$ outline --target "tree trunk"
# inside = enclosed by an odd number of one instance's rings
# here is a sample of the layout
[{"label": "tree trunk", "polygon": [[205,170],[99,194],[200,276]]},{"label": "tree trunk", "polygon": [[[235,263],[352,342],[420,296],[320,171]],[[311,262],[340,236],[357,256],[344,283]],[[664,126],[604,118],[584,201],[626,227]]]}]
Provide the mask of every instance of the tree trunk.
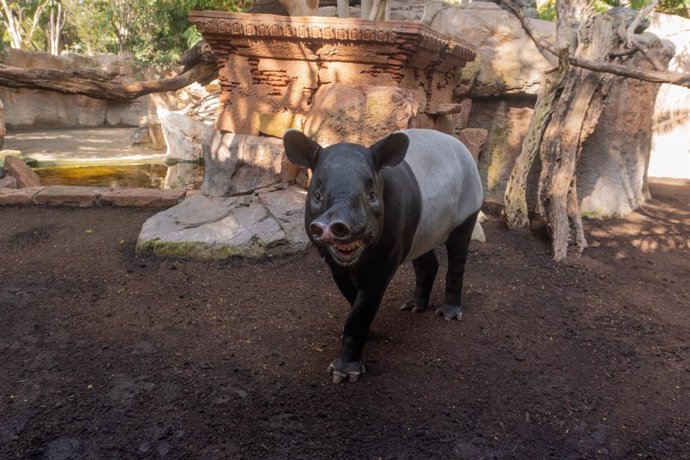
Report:
[{"label": "tree trunk", "polygon": [[178,90],[198,81],[202,84],[206,84],[217,76],[217,66],[215,58],[208,45],[202,42],[186,52],[182,59],[182,63],[185,67],[183,73],[170,78],[146,81],[133,81],[116,78],[109,74],[103,72],[87,71],[63,71],[48,69],[26,69],[0,64],[0,86],[52,91],[72,95],[83,95],[99,99],[122,101],[130,101],[147,94]]},{"label": "tree trunk", "polygon": [[557,76],[547,75],[538,95],[532,118],[530,122],[526,136],[523,140],[521,152],[517,158],[508,181],[504,196],[505,212],[505,220],[509,229],[521,229],[528,228],[529,222],[527,199],[527,178],[540,149],[545,128],[548,124],[552,115],[554,104],[558,97],[558,91],[553,88],[559,84],[554,78],[561,77],[559,73]]},{"label": "tree trunk", "polygon": [[623,16],[590,14],[583,3],[559,1],[559,68],[542,87],[530,126],[506,189],[505,200],[506,207],[505,218],[509,228],[523,228],[529,224],[526,200],[526,178],[538,151],[542,167],[539,181],[537,210],[551,236],[554,259],[560,261],[566,257],[569,243],[573,239],[581,252],[587,245],[582,223],[577,194],[577,166],[583,142],[596,126],[606,101],[606,95],[612,82],[621,78],[571,65],[574,59],[610,65],[616,57],[612,57],[612,51],[620,49],[625,42]]},{"label": "tree trunk", "polygon": [[[613,81],[622,81],[621,77],[628,77],[650,82],[669,83],[690,88],[690,74],[665,71],[663,45],[656,41],[654,53],[649,45],[654,42],[639,35],[638,26],[656,4],[656,0],[636,15],[631,10],[611,11],[602,15],[595,15],[590,8],[591,0],[557,0],[558,23],[557,27],[558,47],[536,36],[519,7],[513,0],[498,0],[501,5],[514,14],[547,60],[558,54],[559,60],[557,72],[550,72],[550,79],[543,84],[528,131],[508,182],[505,194],[505,221],[509,228],[522,228],[529,225],[526,191],[526,179],[538,151],[542,165],[539,183],[537,208],[552,239],[554,259],[561,260],[566,257],[572,230],[579,251],[587,247],[577,192],[577,166],[583,143],[596,127],[606,103],[608,93]],[[618,62],[638,52],[647,60],[640,65],[633,60],[624,65]]]},{"label": "tree trunk", "polygon": [[44,90],[74,95],[83,95],[99,99],[122,101],[130,101],[147,94],[177,90],[217,73],[217,68],[206,64],[200,64],[177,76],[165,79],[145,81],[129,81],[92,71],[63,71],[48,69],[27,69],[4,65],[0,64],[0,86]]}]

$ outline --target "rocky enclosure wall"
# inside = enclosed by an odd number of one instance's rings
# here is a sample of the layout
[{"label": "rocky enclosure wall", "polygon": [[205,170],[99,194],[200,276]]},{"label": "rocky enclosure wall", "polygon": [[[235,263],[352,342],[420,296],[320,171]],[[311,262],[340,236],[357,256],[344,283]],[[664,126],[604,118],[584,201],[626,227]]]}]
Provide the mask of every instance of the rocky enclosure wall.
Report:
[{"label": "rocky enclosure wall", "polygon": [[[5,121],[8,128],[51,127],[90,127],[107,125],[112,126],[138,126],[140,117],[147,115],[151,110],[155,113],[150,97],[145,96],[132,102],[106,101],[83,96],[64,95],[56,92],[0,87],[0,99],[3,103]],[[2,63],[12,66],[33,69],[51,69],[67,71],[76,69],[106,72],[112,76],[137,79],[142,78],[134,70],[132,57],[107,55],[92,57],[70,53],[59,56],[53,56],[48,53],[23,51],[10,48],[6,50],[6,57]]]},{"label": "rocky enclosure wall", "polygon": [[[583,212],[599,216],[624,214],[640,205],[645,195],[644,178],[650,163],[649,176],[690,178],[690,90],[669,85],[658,85],[627,79],[614,87],[599,125],[584,146],[579,167],[581,176],[578,182],[578,190]],[[433,17],[430,27],[442,33],[460,36],[478,49],[478,58],[463,69],[462,80],[473,103],[468,123],[469,128],[482,128],[488,131],[487,141],[479,156],[479,165],[485,188],[485,199],[502,204],[506,184],[529,124],[544,70],[552,66],[537,50],[523,30],[518,20],[493,3],[476,2],[458,7],[442,7]],[[655,15],[649,30],[661,38],[674,42],[677,50],[669,68],[676,70],[690,71],[690,21],[678,17]],[[555,40],[555,23],[530,18],[531,24],[539,35],[549,40]],[[667,40],[655,43],[661,61],[668,61],[671,45]],[[535,198],[539,167],[538,162],[532,172],[529,189],[529,198]],[[631,64],[644,67],[648,63],[635,57]],[[650,43],[656,41],[653,36],[647,35]]]}]

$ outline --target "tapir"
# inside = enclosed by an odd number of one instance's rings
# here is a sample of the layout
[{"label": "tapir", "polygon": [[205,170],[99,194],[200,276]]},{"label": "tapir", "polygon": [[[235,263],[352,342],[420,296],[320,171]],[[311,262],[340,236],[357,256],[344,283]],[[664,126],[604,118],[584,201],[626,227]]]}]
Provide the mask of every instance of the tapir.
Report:
[{"label": "tapir", "polygon": [[446,244],[448,259],[444,303],[435,311],[449,320],[462,318],[461,295],[465,267],[471,237],[483,198],[481,182],[475,162],[468,150],[457,138],[434,130],[410,129],[393,133],[369,147],[351,143],[339,143],[324,148],[298,130],[290,129],[282,136],[286,154],[291,163],[313,170],[306,200],[305,226],[308,236],[330,268],[334,281],[352,307],[343,330],[340,353],[328,368],[336,384],[344,380],[357,381],[366,370],[362,360],[362,352],[371,325],[388,285],[401,264],[411,261],[415,272],[416,285],[412,298],[400,306],[401,310],[421,311],[426,310],[439,265],[433,249]]}]

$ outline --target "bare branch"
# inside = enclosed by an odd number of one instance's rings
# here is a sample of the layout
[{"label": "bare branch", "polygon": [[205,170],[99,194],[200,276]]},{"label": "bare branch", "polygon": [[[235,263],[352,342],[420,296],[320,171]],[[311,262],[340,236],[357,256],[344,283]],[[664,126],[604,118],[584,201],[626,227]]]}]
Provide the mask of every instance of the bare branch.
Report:
[{"label": "bare branch", "polygon": [[[645,70],[633,68],[618,64],[601,62],[597,62],[573,56],[569,56],[568,61],[571,65],[588,69],[594,71],[603,72],[630,78],[657,83],[667,83],[690,88],[690,74],[677,72],[658,70]],[[545,57],[547,57],[544,51],[551,53],[555,55],[556,51],[551,44],[536,35],[536,34],[526,20],[520,8],[511,0],[499,0],[501,5],[514,14],[520,21],[525,31]],[[646,9],[637,17],[630,27],[632,27],[638,18],[643,18],[642,14]],[[635,47],[639,50],[644,53],[643,48]]]},{"label": "bare branch", "polygon": [[636,45],[636,31],[640,24],[655,8],[659,1],[660,0],[653,0],[650,4],[641,10],[639,12],[628,28],[627,31],[627,38],[628,46],[632,47]]},{"label": "bare branch", "polygon": [[659,0],[652,0],[652,2],[646,7],[638,12],[634,19],[627,28],[625,41],[628,48],[640,51],[648,61],[651,63],[655,70],[662,71],[667,68],[657,60],[653,54],[649,52],[649,48],[645,42],[639,38],[639,36],[636,31],[640,25],[654,9],[658,3]]},{"label": "bare branch", "polygon": [[645,70],[632,68],[623,65],[611,63],[597,62],[577,57],[569,57],[568,60],[571,65],[594,71],[602,72],[655,83],[666,83],[690,88],[690,74],[670,71]]},{"label": "bare branch", "polygon": [[550,62],[552,62],[554,57],[558,56],[556,49],[551,43],[536,34],[536,33],[528,23],[520,7],[511,0],[499,0],[500,5],[517,17],[526,33],[532,40],[542,55]]}]

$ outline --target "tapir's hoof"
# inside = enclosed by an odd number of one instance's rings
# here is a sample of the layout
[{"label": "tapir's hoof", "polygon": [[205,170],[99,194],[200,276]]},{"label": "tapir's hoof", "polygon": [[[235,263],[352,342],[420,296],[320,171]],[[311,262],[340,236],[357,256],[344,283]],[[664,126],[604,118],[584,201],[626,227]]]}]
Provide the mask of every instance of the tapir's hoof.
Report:
[{"label": "tapir's hoof", "polygon": [[338,384],[346,380],[353,382],[357,382],[362,374],[366,373],[366,366],[360,361],[351,362],[342,364],[339,357],[328,366],[328,372],[332,374],[334,384]]},{"label": "tapir's hoof", "polygon": [[424,312],[427,308],[427,304],[423,304],[417,301],[413,300],[409,300],[400,306],[398,310],[405,311],[411,311],[414,313]]},{"label": "tapir's hoof", "polygon": [[437,316],[444,316],[445,320],[450,321],[454,319],[458,320],[462,320],[463,313],[460,306],[454,305],[450,305],[444,304],[439,307],[436,311]]}]

